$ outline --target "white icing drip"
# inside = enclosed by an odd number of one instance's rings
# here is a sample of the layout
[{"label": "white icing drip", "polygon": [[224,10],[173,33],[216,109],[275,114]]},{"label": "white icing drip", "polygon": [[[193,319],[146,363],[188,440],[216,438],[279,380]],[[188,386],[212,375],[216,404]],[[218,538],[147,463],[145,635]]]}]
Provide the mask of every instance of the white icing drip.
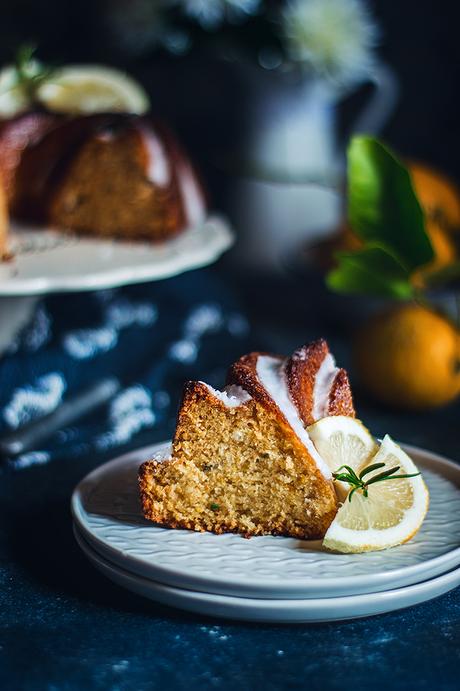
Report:
[{"label": "white icing drip", "polygon": [[319,454],[309,436],[300,418],[296,407],[291,400],[287,383],[284,371],[285,361],[269,356],[258,356],[256,369],[259,380],[280,410],[296,435],[303,444],[315,462],[318,468],[326,479],[331,479],[332,475],[330,470]]},{"label": "white icing drip", "polygon": [[204,221],[206,214],[205,205],[202,192],[198,185],[194,174],[190,166],[187,162],[181,161],[178,165],[178,171],[179,183],[185,214],[187,227],[192,227],[199,224]]},{"label": "white icing drip", "polygon": [[217,390],[204,382],[199,382],[205,385],[212,395],[219,399],[226,407],[232,408],[237,407],[249,401],[251,397],[242,387],[234,385],[229,385],[222,391]]},{"label": "white icing drip", "polygon": [[156,135],[152,133],[145,127],[139,125],[139,130],[144,144],[147,150],[148,160],[147,169],[146,173],[149,180],[154,184],[161,187],[165,187],[170,183],[171,175],[170,165],[166,153],[162,144]]},{"label": "white icing drip", "polygon": [[328,412],[329,398],[333,382],[339,370],[335,365],[335,361],[333,355],[328,353],[321,364],[319,369],[316,375],[313,394],[313,403],[312,416],[315,422],[323,417],[327,416]]}]

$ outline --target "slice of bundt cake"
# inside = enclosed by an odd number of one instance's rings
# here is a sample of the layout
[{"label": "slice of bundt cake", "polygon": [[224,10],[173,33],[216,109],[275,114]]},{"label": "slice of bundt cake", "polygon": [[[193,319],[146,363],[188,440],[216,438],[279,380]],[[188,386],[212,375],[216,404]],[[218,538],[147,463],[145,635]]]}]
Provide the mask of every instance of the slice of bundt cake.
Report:
[{"label": "slice of bundt cake", "polygon": [[261,353],[252,353],[243,357],[229,369],[227,388],[222,393],[201,382],[190,382],[186,385],[178,419],[171,459],[165,461],[151,460],[142,465],[140,471],[140,486],[144,517],[163,525],[220,533],[230,531],[247,535],[280,534],[304,538],[322,538],[337,511],[337,500],[332,483],[331,472],[318,453],[309,437],[289,386],[286,371],[289,360]]}]

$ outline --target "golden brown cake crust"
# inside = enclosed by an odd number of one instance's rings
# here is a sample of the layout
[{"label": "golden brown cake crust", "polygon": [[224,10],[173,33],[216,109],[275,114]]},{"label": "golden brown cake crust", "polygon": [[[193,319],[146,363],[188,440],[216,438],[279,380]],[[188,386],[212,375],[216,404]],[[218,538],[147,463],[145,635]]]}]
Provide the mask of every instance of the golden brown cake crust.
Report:
[{"label": "golden brown cake crust", "polygon": [[[313,416],[315,379],[326,356],[330,354],[328,343],[324,339],[320,339],[295,351],[293,355],[287,360],[285,369],[290,395],[298,410],[303,423],[308,426],[317,421]],[[339,369],[333,381],[329,392],[325,415],[343,415],[355,417],[355,413],[351,389],[347,373],[344,369]]]},{"label": "golden brown cake crust", "polygon": [[[249,393],[252,397],[271,410],[281,415],[280,411],[269,394],[259,380],[257,373],[257,362],[259,357],[267,355],[269,353],[262,352],[253,352],[243,356],[230,366],[227,375],[226,384],[239,386]],[[284,359],[280,356],[270,355],[272,357],[278,358],[281,365]]]},{"label": "golden brown cake crust", "polygon": [[324,339],[320,339],[310,344],[303,346],[294,352],[292,356],[287,360],[285,369],[288,386],[291,397],[296,406],[302,421],[306,427],[315,421],[312,414],[313,408],[313,398],[316,375],[324,359],[329,353],[328,345]]},{"label": "golden brown cake crust", "polygon": [[345,369],[340,368],[333,382],[329,396],[328,415],[342,415],[352,417],[356,416],[354,406],[352,393],[349,381],[348,375]]}]

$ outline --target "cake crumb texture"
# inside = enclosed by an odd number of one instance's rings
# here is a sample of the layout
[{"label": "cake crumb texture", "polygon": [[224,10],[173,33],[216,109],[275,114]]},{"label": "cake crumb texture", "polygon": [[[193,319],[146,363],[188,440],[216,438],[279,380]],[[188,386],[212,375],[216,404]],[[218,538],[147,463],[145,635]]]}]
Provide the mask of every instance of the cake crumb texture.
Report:
[{"label": "cake crumb texture", "polygon": [[198,382],[190,382],[185,389],[173,445],[173,458],[165,461],[149,460],[141,466],[139,478],[143,510],[146,518],[162,525],[217,533],[237,532],[247,536],[269,534],[287,535],[302,538],[322,538],[337,512],[337,501],[332,483],[324,478],[306,449],[283,418],[273,406],[264,405],[263,400],[252,399],[236,407],[229,408],[211,394],[205,385]]}]

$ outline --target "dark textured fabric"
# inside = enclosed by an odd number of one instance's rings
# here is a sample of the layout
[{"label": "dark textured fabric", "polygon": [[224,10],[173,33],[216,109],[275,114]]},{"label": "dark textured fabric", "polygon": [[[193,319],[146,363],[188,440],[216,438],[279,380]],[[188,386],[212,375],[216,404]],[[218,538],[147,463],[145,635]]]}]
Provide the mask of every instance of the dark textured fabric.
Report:
[{"label": "dark textured fabric", "polygon": [[223,383],[226,366],[246,349],[248,330],[247,322],[224,285],[210,272],[196,271],[161,282],[91,293],[50,296],[40,301],[31,322],[18,336],[0,361],[0,433],[4,433],[54,409],[65,397],[90,384],[97,378],[112,374],[123,377],[127,384],[105,409],[56,434],[39,449],[21,456],[15,462],[16,468],[46,462],[54,457],[76,457],[94,451],[99,452],[128,443],[142,430],[162,426],[170,430],[184,381],[188,379],[205,379],[216,386]]}]

